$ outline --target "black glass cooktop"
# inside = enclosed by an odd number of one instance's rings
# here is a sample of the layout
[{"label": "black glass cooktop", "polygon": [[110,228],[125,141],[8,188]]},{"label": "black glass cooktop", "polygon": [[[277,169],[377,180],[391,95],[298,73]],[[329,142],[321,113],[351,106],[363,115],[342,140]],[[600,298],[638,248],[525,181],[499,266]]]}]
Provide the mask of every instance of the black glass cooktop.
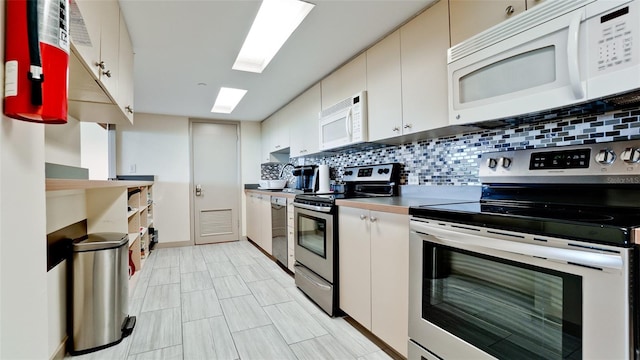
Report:
[{"label": "black glass cooktop", "polygon": [[409,210],[410,215],[417,217],[439,220],[512,231],[574,239],[583,241],[623,246],[631,246],[633,228],[640,227],[640,208],[624,207],[614,207],[572,206],[560,204],[525,203],[481,200],[477,202],[413,207]]}]

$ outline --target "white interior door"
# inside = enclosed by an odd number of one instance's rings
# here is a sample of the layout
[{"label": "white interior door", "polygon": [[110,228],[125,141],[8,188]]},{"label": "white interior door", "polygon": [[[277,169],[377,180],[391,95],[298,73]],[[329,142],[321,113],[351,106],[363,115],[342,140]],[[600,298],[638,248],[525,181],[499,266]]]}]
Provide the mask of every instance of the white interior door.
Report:
[{"label": "white interior door", "polygon": [[192,147],[192,200],[193,210],[192,214],[193,234],[196,244],[202,244],[239,240],[239,206],[240,192],[238,130],[237,124],[228,124],[191,121]]}]

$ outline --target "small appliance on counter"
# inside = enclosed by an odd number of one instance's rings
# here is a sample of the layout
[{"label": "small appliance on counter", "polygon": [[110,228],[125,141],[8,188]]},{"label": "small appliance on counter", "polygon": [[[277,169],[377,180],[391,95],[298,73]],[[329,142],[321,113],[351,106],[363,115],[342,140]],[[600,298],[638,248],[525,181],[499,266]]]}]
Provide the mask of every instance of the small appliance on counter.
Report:
[{"label": "small appliance on counter", "polygon": [[316,165],[305,165],[303,166],[295,166],[292,172],[296,179],[295,184],[295,189],[300,190],[303,192],[313,192],[317,191],[319,187],[318,166]]}]

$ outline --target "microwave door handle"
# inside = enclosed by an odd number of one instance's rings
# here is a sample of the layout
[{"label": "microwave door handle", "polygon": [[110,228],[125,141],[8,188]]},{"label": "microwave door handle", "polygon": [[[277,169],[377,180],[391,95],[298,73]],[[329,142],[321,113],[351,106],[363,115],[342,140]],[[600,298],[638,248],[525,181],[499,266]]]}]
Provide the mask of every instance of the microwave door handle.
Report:
[{"label": "microwave door handle", "polygon": [[571,20],[568,30],[567,52],[568,70],[569,81],[574,95],[576,99],[581,99],[585,96],[580,78],[579,57],[579,44],[580,26],[583,16],[584,11],[579,11]]}]

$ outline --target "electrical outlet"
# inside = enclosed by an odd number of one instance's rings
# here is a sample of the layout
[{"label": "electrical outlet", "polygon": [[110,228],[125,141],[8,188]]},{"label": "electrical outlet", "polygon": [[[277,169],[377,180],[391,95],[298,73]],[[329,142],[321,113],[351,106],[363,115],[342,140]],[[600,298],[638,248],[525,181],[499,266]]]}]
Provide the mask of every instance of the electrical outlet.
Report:
[{"label": "electrical outlet", "polygon": [[131,164],[130,166],[129,173],[134,174],[132,173],[136,173],[136,164]]},{"label": "electrical outlet", "polygon": [[408,185],[419,185],[419,176],[415,174],[412,174],[408,175]]}]

